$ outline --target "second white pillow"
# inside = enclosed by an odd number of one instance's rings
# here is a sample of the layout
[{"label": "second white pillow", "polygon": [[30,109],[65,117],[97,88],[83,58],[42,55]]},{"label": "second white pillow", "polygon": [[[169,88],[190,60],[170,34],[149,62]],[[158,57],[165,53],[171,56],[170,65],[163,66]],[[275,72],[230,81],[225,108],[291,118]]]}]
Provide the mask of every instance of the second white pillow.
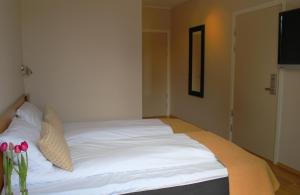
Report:
[{"label": "second white pillow", "polygon": [[39,128],[41,131],[41,126],[43,115],[43,113],[34,105],[28,102],[25,102],[17,111],[16,113],[18,117],[22,119],[32,125]]}]

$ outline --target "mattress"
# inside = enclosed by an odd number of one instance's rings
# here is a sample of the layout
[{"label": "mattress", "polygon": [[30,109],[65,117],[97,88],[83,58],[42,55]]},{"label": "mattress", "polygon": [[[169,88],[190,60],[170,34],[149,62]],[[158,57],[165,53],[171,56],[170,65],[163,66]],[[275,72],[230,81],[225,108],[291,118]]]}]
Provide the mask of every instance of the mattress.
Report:
[{"label": "mattress", "polygon": [[216,179],[208,181],[202,182],[201,182],[194,184],[179,186],[172,187],[168,188],[164,188],[155,190],[144,191],[131,193],[125,195],[229,195],[229,181],[228,177],[225,178]]},{"label": "mattress", "polygon": [[[79,139],[69,144],[74,166],[74,170],[72,173],[64,171],[55,167],[53,169],[42,172],[29,173],[27,181],[29,194],[82,194],[86,193],[93,194],[122,194],[181,186],[223,178],[228,176],[227,170],[206,147],[202,145],[183,134],[171,134],[167,135],[148,136],[108,141],[110,140]],[[14,175],[13,181],[17,181],[16,175]],[[17,190],[16,182],[13,189]]]}]

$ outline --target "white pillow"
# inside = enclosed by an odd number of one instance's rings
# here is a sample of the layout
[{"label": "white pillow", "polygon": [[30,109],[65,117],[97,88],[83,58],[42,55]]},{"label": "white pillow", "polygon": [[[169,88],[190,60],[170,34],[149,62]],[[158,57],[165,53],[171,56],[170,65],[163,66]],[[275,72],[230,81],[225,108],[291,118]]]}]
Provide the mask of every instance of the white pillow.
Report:
[{"label": "white pillow", "polygon": [[27,141],[27,142],[29,146],[27,153],[28,151],[28,160],[29,170],[32,171],[39,171],[51,168],[52,167],[52,163],[46,159],[40,151],[37,146],[38,141],[40,137],[40,131],[41,130],[36,127],[35,127],[23,120],[18,118],[14,118],[7,130],[4,133],[0,134],[0,143],[5,142],[9,143],[10,142],[14,144],[15,145],[19,144],[23,141]]},{"label": "white pillow", "polygon": [[41,126],[43,115],[43,113],[34,105],[28,102],[25,102],[17,111],[16,113],[18,117],[24,120],[30,124],[37,127],[41,130]]}]

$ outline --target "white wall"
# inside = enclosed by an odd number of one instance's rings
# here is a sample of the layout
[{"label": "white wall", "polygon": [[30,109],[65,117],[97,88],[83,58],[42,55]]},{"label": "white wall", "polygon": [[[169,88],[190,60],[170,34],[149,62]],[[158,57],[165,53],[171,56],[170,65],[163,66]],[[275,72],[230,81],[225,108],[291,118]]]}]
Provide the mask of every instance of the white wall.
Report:
[{"label": "white wall", "polygon": [[300,113],[300,70],[282,70],[283,78],[283,83],[284,83],[283,87],[282,110],[282,119],[281,130],[279,156],[279,162],[289,166],[300,171],[300,156],[298,155],[300,147],[299,139],[300,135],[300,123],[299,119]]},{"label": "white wall", "polygon": [[25,89],[31,96],[31,101],[41,107],[47,104],[52,105],[62,117],[64,121],[81,121],[141,118],[142,108],[142,71],[141,58],[142,54],[141,43],[141,0],[128,0],[124,1],[114,0],[23,0],[23,57],[24,63],[32,68],[34,74],[25,80]]},{"label": "white wall", "polygon": [[[281,105],[282,109],[281,118],[280,137],[279,146],[279,162],[291,167],[300,171],[300,155],[298,155],[300,147],[299,136],[300,138],[300,121],[299,119],[300,113],[300,66],[299,64],[298,69],[281,69],[282,81],[282,98]],[[287,0],[287,10],[291,9],[300,8],[300,0]]]},{"label": "white wall", "polygon": [[19,68],[22,62],[21,56],[21,33],[20,4],[20,0],[0,0],[0,114],[4,112],[6,108],[14,102],[17,98],[23,94],[24,90],[23,79],[20,73]]}]

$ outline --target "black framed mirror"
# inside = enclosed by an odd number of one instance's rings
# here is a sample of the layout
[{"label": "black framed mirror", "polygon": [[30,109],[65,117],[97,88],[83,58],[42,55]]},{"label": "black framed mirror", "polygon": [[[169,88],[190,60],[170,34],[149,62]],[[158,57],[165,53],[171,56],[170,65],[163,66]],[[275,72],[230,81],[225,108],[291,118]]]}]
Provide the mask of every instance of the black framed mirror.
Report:
[{"label": "black framed mirror", "polygon": [[189,78],[188,91],[189,95],[197,96],[203,98],[204,96],[204,74],[205,52],[205,25],[201,25],[199,26],[193,27],[189,29]]}]

